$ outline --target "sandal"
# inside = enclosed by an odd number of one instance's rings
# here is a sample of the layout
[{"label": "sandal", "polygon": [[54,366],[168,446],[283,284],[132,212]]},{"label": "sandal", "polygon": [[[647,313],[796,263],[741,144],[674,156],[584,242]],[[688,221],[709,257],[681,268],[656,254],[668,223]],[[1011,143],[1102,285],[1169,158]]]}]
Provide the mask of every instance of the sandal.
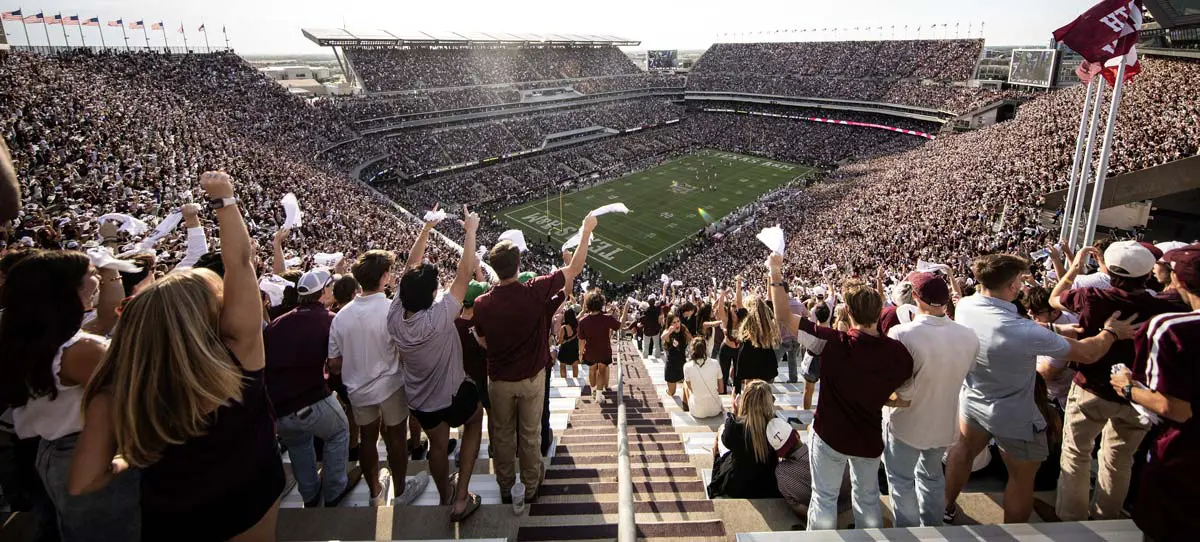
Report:
[{"label": "sandal", "polygon": [[475,494],[469,494],[467,501],[467,505],[463,512],[460,514],[451,513],[450,519],[452,523],[457,523],[462,522],[469,518],[472,514],[480,508],[481,504],[481,499],[479,495]]}]

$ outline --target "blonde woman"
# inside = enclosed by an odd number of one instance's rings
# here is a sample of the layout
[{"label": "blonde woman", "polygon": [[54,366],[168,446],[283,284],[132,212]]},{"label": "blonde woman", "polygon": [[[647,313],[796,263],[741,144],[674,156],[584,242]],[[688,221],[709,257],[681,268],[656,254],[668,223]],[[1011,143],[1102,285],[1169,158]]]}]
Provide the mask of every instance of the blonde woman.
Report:
[{"label": "blonde woman", "polygon": [[230,177],[221,171],[202,174],[200,182],[217,214],[225,272],[223,279],[210,271],[196,268],[171,274],[142,291],[129,302],[115,330],[110,350],[84,392],[84,426],[67,485],[72,494],[87,494],[105,486],[115,474],[133,466],[142,470],[142,540],[197,539],[207,540],[274,541],[279,496],[284,486],[284,473],[275,442],[271,409],[264,385],[264,346],[260,326],[259,297],[250,241]]},{"label": "blonde woman", "polygon": [[741,343],[734,362],[734,372],[735,394],[740,394],[747,380],[761,380],[769,383],[775,379],[778,374],[778,368],[775,350],[781,343],[779,330],[774,318],[772,309],[768,306],[765,299],[757,296],[750,296],[745,299],[746,316],[741,321],[737,331]]},{"label": "blonde woman", "polygon": [[720,441],[729,451],[723,455],[718,455],[719,448],[714,442],[714,462],[712,480],[707,488],[711,498],[719,497],[745,499],[752,498],[780,498],[775,472],[778,459],[768,440],[766,429],[769,422],[775,415],[774,397],[769,383],[757,379],[746,382],[744,392],[734,400],[732,413],[727,414]]}]

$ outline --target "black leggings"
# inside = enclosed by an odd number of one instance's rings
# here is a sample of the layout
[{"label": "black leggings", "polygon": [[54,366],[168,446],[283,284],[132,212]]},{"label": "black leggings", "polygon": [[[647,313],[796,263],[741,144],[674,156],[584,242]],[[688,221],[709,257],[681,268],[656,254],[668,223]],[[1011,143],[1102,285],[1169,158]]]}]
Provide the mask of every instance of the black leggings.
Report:
[{"label": "black leggings", "polygon": [[721,368],[721,381],[724,382],[727,392],[730,390],[730,374],[733,363],[737,355],[737,348],[722,344],[721,347],[718,360]]}]

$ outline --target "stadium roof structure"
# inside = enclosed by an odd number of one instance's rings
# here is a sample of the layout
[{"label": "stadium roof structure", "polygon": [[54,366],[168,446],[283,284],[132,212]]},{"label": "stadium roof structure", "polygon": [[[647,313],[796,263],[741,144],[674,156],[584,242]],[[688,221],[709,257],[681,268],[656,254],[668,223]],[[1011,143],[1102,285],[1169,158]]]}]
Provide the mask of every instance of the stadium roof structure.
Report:
[{"label": "stadium roof structure", "polygon": [[394,32],[383,30],[361,30],[310,28],[305,28],[301,30],[305,37],[321,46],[349,46],[456,45],[525,45],[532,44],[640,46],[640,41],[609,35],[532,33],[478,32],[419,32],[415,31],[401,32]]}]

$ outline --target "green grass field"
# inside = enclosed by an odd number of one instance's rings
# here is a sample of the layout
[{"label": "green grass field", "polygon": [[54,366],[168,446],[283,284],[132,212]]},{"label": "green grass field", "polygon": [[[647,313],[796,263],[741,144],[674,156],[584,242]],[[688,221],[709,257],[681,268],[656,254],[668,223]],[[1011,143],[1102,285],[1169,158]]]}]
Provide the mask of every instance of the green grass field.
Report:
[{"label": "green grass field", "polygon": [[703,150],[618,179],[561,196],[561,222],[559,196],[506,209],[500,213],[501,219],[514,228],[521,229],[530,241],[543,241],[548,232],[556,245],[560,245],[577,230],[584,216],[593,209],[612,203],[623,203],[632,211],[628,214],[610,214],[602,216],[591,245],[588,264],[608,281],[621,282],[686,242],[707,225],[697,210],[702,207],[714,220],[720,220],[732,211],[787,183],[794,178],[811,174],[814,168],[719,151]]}]

